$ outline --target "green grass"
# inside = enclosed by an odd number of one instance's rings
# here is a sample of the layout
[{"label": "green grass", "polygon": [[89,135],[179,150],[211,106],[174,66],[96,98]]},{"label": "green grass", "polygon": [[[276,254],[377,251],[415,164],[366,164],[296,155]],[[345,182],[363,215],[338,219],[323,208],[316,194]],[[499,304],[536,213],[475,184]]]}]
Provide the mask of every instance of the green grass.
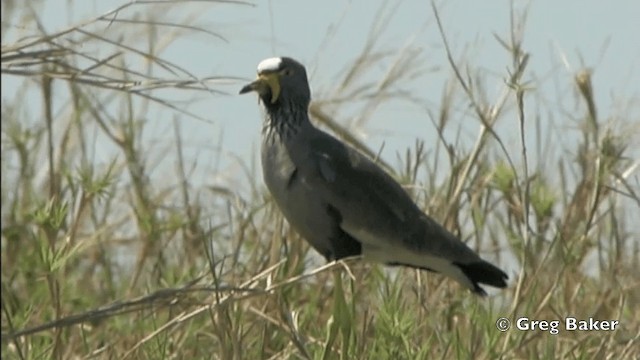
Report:
[{"label": "green grass", "polygon": [[[511,58],[504,89],[492,100],[476,80],[469,58],[463,66],[448,49],[445,24],[438,23],[452,75],[437,110],[428,113],[439,142],[410,146],[398,166],[383,164],[405,184],[421,207],[502,267],[512,269],[509,288],[482,300],[441,276],[405,269],[390,269],[357,260],[323,265],[301,237],[290,230],[254,172],[247,170],[247,179],[257,189],[248,193],[232,188],[213,188],[190,181],[192,162],[183,152],[185,139],[179,123],[197,117],[179,104],[157,97],[151,89],[190,92],[216,92],[216,82],[200,81],[162,58],[162,51],[175,40],[203,29],[177,25],[194,22],[195,13],[167,19],[167,7],[182,5],[171,2],[164,7],[149,10],[149,21],[137,20],[141,30],[131,39],[131,29],[109,14],[54,34],[43,34],[2,45],[2,76],[21,79],[16,94],[37,94],[43,105],[39,115],[20,95],[2,105],[2,357],[14,359],[424,359],[428,358],[527,359],[631,359],[640,357],[640,306],[638,226],[633,224],[639,212],[637,143],[639,124],[623,107],[610,116],[599,113],[590,72],[580,68],[573,80],[578,111],[566,120],[572,139],[557,154],[534,150],[543,148],[553,128],[542,125],[543,110],[524,111],[540,95],[528,75],[526,45],[517,32],[498,38]],[[175,183],[167,183],[151,159],[168,155],[143,136],[149,121],[137,115],[152,105],[176,112],[174,143],[177,170]],[[620,329],[610,332],[593,332],[497,331],[496,322],[499,317],[561,320],[568,316],[621,321]],[[356,147],[377,156],[341,126],[332,99],[358,97],[345,92],[319,94],[310,111],[316,121]],[[389,89],[399,88],[412,74],[409,51],[390,66],[384,82],[361,89],[383,95],[370,98],[365,113],[392,99]],[[355,88],[356,77],[381,58],[371,39],[338,88]],[[479,130],[472,145],[451,137],[454,115],[462,107]],[[9,0],[3,6],[4,18],[22,19],[24,28],[37,28],[35,16]],[[129,42],[111,43],[91,26],[106,22]],[[520,141],[516,152],[510,151],[498,128],[506,123]],[[96,161],[96,139],[108,145],[107,161]],[[161,48],[151,46],[157,33],[167,34]],[[104,49],[99,58],[82,51],[93,46]],[[175,75],[171,80],[155,74],[161,69]],[[3,33],[16,30],[3,21]],[[537,122],[537,134],[526,125]],[[117,11],[126,12],[133,4],[126,4]],[[62,110],[51,105],[63,101]]]}]

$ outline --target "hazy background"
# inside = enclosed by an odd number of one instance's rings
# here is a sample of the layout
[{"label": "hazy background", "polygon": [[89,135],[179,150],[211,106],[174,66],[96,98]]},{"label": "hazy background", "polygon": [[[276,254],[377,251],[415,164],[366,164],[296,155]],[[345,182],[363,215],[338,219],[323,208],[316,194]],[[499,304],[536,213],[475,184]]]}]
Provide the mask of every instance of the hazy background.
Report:
[{"label": "hazy background", "polygon": [[[233,4],[187,3],[175,17],[190,16],[191,24],[212,30],[227,41],[205,34],[191,34],[180,39],[163,51],[163,57],[187,70],[195,77],[222,76],[252,79],[258,62],[267,57],[283,55],[294,57],[307,66],[314,98],[330,97],[350,66],[358,57],[370,36],[375,39],[375,50],[385,55],[372,70],[361,75],[361,83],[377,83],[405,50],[415,54],[415,63],[421,72],[395,90],[410,95],[413,101],[400,99],[388,101],[363,118],[358,117],[364,105],[358,103],[341,107],[335,117],[375,151],[384,146],[381,157],[395,166],[397,153],[402,152],[417,139],[425,140],[428,148],[436,140],[428,112],[436,114],[444,87],[451,74],[429,1],[249,1],[245,7]],[[545,1],[513,1],[516,14],[528,9],[525,31],[524,51],[532,53],[527,78],[537,90],[537,104],[525,104],[536,111],[528,114],[530,130],[538,122],[552,129],[548,144],[541,144],[553,151],[563,151],[563,143],[571,140],[565,120],[578,115],[579,103],[571,79],[580,68],[595,68],[593,79],[600,118],[616,118],[615,109],[626,109],[628,117],[640,119],[638,99],[640,91],[640,46],[636,46],[639,27],[640,2],[629,0],[607,2],[596,0]],[[237,96],[242,80],[229,80],[212,87],[226,94],[198,94],[199,101],[184,103],[182,107],[208,121],[181,117],[182,131],[190,140],[185,149],[190,160],[197,162],[192,179],[223,185],[245,183],[237,161],[251,163],[258,152],[261,118],[255,96]],[[454,57],[472,59],[472,66],[483,75],[480,80],[490,99],[496,98],[506,79],[510,54],[495,40],[494,33],[503,36],[510,30],[510,1],[474,1],[454,0],[439,3],[442,20]],[[116,0],[82,1],[49,0],[33,7],[45,31],[53,32],[112,10],[125,2]],[[149,120],[144,135],[160,149],[173,146],[173,113],[166,108],[152,106],[139,115]],[[459,108],[453,119],[459,122],[460,141],[471,143],[480,124],[476,121],[465,121],[466,108]],[[497,131],[515,146],[519,146],[515,115],[512,123],[502,121]],[[2,90],[3,102],[9,102],[16,93],[17,79],[3,75]],[[118,15],[119,19],[144,19],[149,5],[139,5],[127,9]],[[101,140],[99,134],[94,145],[97,162],[110,160],[109,143]],[[3,35],[3,44],[19,38],[35,29],[12,28]],[[163,90],[163,96],[171,99],[193,98],[194,93]],[[38,122],[41,100],[33,97],[33,119]],[[103,35],[109,37],[109,24],[101,23]],[[154,161],[172,166],[162,150],[163,157]],[[62,98],[55,108],[62,109],[65,105]],[[14,20],[2,18],[6,25]],[[158,34],[158,43],[162,44],[162,34]],[[97,56],[102,49],[94,49]]]},{"label": "hazy background", "polygon": [[[2,0],[2,240],[2,355],[14,358],[259,359],[299,358],[303,359],[540,358],[639,358],[640,181],[640,30],[638,1],[426,1],[172,1]],[[237,95],[239,88],[255,77],[256,65],[265,57],[291,55],[307,66],[314,100],[309,110],[315,122],[356,147],[378,154],[422,209],[511,276],[507,289],[491,289],[488,298],[475,297],[444,276],[400,267],[391,268],[360,261],[327,264],[289,227],[263,185],[259,160],[261,117],[256,95]],[[560,319],[566,316],[621,320],[616,332],[568,331],[553,335],[538,331],[498,331],[496,319]],[[438,27],[433,6],[437,7],[442,27]]]}]

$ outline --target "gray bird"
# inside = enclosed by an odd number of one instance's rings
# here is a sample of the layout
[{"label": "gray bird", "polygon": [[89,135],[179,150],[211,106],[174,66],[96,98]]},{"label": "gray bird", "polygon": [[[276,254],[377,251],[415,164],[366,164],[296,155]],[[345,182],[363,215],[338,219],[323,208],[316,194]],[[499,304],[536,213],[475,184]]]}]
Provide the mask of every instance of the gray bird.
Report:
[{"label": "gray bird", "polygon": [[440,273],[451,277],[477,294],[487,295],[480,283],[504,289],[508,277],[502,270],[481,258],[465,244],[434,220],[422,212],[400,185],[369,158],[312,125],[307,112],[311,97],[305,67],[288,56],[264,59],[257,67],[258,78],[240,89],[240,94],[256,91],[264,112],[261,155],[264,180],[279,208],[292,227],[329,261],[362,254],[363,258],[389,265],[401,265]]}]

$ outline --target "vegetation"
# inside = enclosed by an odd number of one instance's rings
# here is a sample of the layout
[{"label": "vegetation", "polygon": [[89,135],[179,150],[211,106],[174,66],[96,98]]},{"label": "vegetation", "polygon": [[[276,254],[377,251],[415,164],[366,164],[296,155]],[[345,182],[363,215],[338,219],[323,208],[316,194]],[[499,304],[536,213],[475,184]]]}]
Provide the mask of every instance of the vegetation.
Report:
[{"label": "vegetation", "polygon": [[[260,174],[246,164],[251,191],[209,186],[191,179],[194,163],[186,152],[181,122],[197,119],[183,102],[162,94],[221,96],[221,76],[203,79],[163,58],[163,52],[179,39],[197,33],[220,39],[219,35],[195,25],[198,14],[184,11],[185,1],[138,1],[55,33],[35,33],[7,42],[7,36],[18,29],[39,29],[37,12],[18,1],[3,1],[2,80],[18,81],[13,102],[2,102],[2,357],[13,359],[342,359],[511,358],[630,359],[640,357],[640,269],[638,159],[639,120],[633,117],[631,98],[608,116],[599,110],[589,69],[577,69],[571,86],[576,90],[577,111],[561,121],[571,141],[561,144],[560,151],[548,152],[548,143],[556,138],[537,105],[538,89],[528,73],[528,55],[521,30],[524,17],[514,16],[512,33],[495,37],[511,59],[502,90],[494,97],[488,93],[470,59],[459,60],[447,44],[446,28],[433,8],[452,75],[436,108],[424,112],[440,141],[428,145],[418,142],[402,156],[400,166],[385,165],[406,186],[421,206],[488,258],[510,270],[510,287],[483,300],[441,276],[405,269],[391,269],[357,260],[322,265],[303,239],[290,230],[262,185]],[[393,98],[405,96],[392,92],[414,75],[413,52],[404,49],[392,62],[375,49],[374,36],[335,89],[318,93],[310,110],[315,120],[358,148],[377,156],[343,127],[338,110],[351,100],[365,102],[363,115]],[[617,331],[522,331],[514,329],[516,319],[562,320],[567,317],[621,321]],[[150,121],[143,114],[156,107],[175,113],[173,144],[161,149],[145,133]],[[453,118],[461,116],[479,130],[473,145],[456,138]],[[358,75],[375,65],[389,68],[382,83],[365,84]],[[157,170],[159,157],[176,158],[175,178]],[[519,139],[515,152],[500,130],[506,128]],[[502,333],[495,328],[498,318],[511,319],[511,329]],[[214,6],[218,1],[194,1],[194,6]],[[146,17],[132,16],[142,7]]]}]

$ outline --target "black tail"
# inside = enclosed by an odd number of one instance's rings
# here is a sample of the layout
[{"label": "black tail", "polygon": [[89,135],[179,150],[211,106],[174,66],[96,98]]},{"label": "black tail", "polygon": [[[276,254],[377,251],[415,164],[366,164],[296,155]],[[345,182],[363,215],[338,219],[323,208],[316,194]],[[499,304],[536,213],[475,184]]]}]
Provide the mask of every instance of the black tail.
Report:
[{"label": "black tail", "polygon": [[486,293],[478,284],[484,284],[499,288],[505,288],[507,285],[506,280],[508,279],[508,275],[494,265],[483,260],[481,260],[476,262],[465,264],[454,262],[454,265],[458,266],[465,275],[474,285],[474,292],[485,297]]}]

